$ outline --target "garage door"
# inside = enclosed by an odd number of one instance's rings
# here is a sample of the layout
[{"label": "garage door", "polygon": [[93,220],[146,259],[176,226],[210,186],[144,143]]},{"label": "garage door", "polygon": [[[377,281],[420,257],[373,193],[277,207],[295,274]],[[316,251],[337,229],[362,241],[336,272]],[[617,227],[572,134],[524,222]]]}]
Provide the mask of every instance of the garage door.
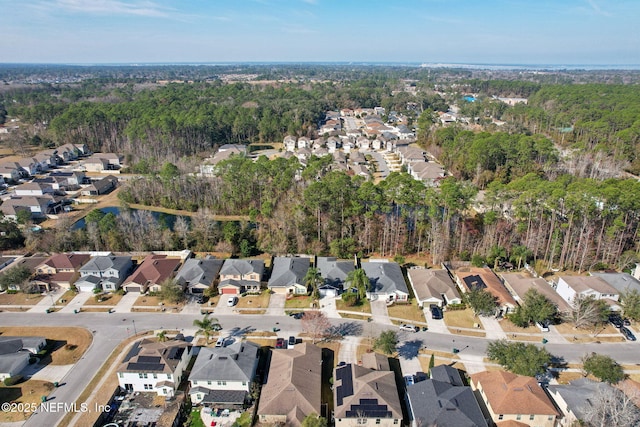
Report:
[{"label": "garage door", "polygon": [[238,293],[236,288],[223,288],[222,290],[222,294],[232,294],[234,295]]},{"label": "garage door", "polygon": [[134,292],[139,293],[141,292],[141,288],[138,286],[128,286],[125,288],[127,292]]}]

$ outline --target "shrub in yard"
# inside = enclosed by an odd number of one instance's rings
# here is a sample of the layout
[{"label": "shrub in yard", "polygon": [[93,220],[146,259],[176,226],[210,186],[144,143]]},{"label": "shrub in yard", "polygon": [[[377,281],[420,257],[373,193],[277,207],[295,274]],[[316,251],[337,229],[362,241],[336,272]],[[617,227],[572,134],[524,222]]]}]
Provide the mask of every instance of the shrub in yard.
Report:
[{"label": "shrub in yard", "polygon": [[352,292],[344,292],[341,297],[343,301],[347,306],[351,307],[355,306],[358,301],[358,299],[357,294],[356,294]]},{"label": "shrub in yard", "polygon": [[5,386],[12,386],[19,383],[24,378],[20,375],[16,375],[12,377],[5,378],[3,382]]}]

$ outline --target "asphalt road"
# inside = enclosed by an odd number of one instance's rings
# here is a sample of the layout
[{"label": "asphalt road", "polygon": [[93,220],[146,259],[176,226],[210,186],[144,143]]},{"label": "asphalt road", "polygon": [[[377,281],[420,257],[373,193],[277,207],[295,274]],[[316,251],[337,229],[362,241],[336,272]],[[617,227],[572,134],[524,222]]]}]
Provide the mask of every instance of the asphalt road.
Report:
[{"label": "asphalt road", "polygon": [[[202,316],[161,313],[135,313],[117,314],[95,313],[65,314],[61,313],[49,314],[1,312],[0,317],[0,326],[73,326],[84,327],[93,332],[94,338],[92,345],[62,381],[63,385],[52,392],[49,397],[50,401],[70,404],[76,400],[115,347],[134,332],[163,329],[176,329],[188,332],[194,330],[193,320]],[[416,348],[425,347],[429,349],[451,352],[454,347],[467,355],[484,356],[488,339],[421,331],[416,333],[399,332],[399,337],[403,342],[399,347]],[[281,329],[280,336],[294,335],[301,331],[300,321],[287,316],[243,315],[217,316],[226,333],[232,335],[250,334],[256,330],[270,330],[274,327]],[[586,354],[593,352],[609,355],[622,364],[633,364],[640,363],[637,343],[617,343],[613,344],[546,344],[547,349],[553,354],[563,358],[568,362],[578,362]],[[332,326],[345,335],[377,336],[382,330],[398,328],[392,326],[347,319],[331,319]],[[31,427],[53,426],[59,423],[65,413],[62,409],[60,412],[34,413],[24,425]]]}]

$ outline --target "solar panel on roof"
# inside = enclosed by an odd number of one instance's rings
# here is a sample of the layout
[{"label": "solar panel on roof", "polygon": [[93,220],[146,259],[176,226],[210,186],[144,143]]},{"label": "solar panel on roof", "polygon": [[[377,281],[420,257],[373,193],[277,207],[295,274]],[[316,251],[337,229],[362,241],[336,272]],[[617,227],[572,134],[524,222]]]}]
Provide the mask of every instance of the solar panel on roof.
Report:
[{"label": "solar panel on roof", "polygon": [[138,359],[138,363],[142,363],[157,364],[161,362],[161,357],[155,356],[139,356]]},{"label": "solar panel on roof", "polygon": [[131,371],[161,371],[164,369],[164,365],[160,364],[142,363],[130,363],[127,365],[127,369]]},{"label": "solar panel on roof", "polygon": [[463,279],[465,283],[469,289],[483,289],[487,288],[486,284],[485,283],[480,276],[476,275],[471,275],[473,276],[468,276]]},{"label": "solar panel on roof", "polygon": [[184,352],[184,348],[182,347],[174,347],[172,348],[171,349],[168,358],[171,359],[181,359],[182,355]]},{"label": "solar panel on roof", "polygon": [[347,364],[349,365],[344,365],[336,369],[336,379],[340,381],[340,385],[336,389],[336,402],[338,406],[342,406],[345,397],[353,395],[353,388],[351,364]]},{"label": "solar panel on roof", "polygon": [[127,354],[124,359],[124,361],[128,361],[129,360],[133,357],[139,354],[141,347],[140,349],[140,344],[138,341],[130,350]]}]

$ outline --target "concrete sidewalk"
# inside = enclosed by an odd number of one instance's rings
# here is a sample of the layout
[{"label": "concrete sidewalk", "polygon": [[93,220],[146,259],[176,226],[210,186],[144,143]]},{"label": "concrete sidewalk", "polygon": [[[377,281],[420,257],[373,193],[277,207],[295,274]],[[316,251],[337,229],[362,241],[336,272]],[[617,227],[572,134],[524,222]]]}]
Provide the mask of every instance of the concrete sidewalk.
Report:
[{"label": "concrete sidewalk", "polygon": [[47,295],[35,305],[27,311],[34,313],[46,313],[47,309],[51,308],[57,304],[60,297],[65,293],[65,289],[58,289],[58,290],[47,293]]},{"label": "concrete sidewalk", "polygon": [[79,292],[66,306],[59,310],[60,313],[74,313],[74,309],[80,311],[82,307],[90,298],[95,295],[91,292]]},{"label": "concrete sidewalk", "polygon": [[491,317],[479,316],[480,322],[482,323],[487,339],[495,340],[506,339],[507,335],[503,330],[499,322],[495,317]]}]

